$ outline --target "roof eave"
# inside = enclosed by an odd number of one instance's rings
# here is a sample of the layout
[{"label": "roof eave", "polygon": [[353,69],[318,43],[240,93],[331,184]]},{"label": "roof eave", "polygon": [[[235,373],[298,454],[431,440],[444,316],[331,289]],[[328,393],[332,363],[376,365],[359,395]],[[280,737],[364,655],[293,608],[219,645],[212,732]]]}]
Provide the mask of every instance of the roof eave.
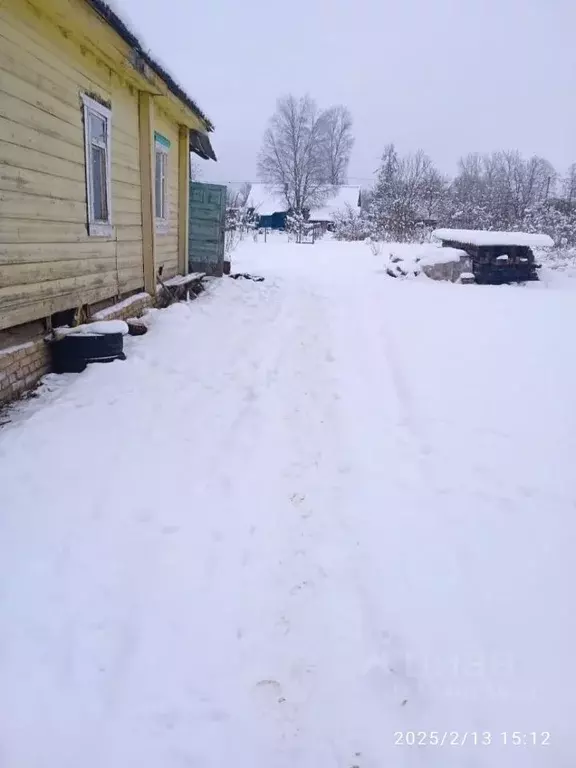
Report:
[{"label": "roof eave", "polygon": [[203,159],[218,161],[210,141],[208,135],[192,129],[189,136],[190,151],[194,153]]},{"label": "roof eave", "polygon": [[110,7],[104,0],[85,0],[96,13],[131,47],[135,55],[133,60],[147,63],[150,68],[166,85],[169,91],[201,121],[207,132],[211,132],[215,129],[211,121],[198,106],[175,81],[142,47],[141,43],[122,20]]}]

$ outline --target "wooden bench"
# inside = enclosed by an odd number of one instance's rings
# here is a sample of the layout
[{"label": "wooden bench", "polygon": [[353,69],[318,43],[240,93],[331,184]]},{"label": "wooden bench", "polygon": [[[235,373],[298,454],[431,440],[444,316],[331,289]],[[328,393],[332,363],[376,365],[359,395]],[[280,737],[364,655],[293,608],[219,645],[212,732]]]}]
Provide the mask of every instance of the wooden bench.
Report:
[{"label": "wooden bench", "polygon": [[199,271],[185,275],[178,275],[167,280],[162,280],[160,273],[158,276],[160,283],[157,287],[157,293],[159,297],[161,305],[168,305],[175,301],[194,299],[205,289],[203,281],[207,274]]}]

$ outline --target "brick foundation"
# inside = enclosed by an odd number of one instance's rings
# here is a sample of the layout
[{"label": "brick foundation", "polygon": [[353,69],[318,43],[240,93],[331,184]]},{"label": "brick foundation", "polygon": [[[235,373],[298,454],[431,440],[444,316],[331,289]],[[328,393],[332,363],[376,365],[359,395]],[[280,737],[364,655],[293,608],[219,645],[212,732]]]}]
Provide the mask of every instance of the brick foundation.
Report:
[{"label": "brick foundation", "polygon": [[0,351],[0,404],[5,404],[19,397],[36,386],[41,377],[50,371],[51,364],[48,344],[41,338],[23,344]]},{"label": "brick foundation", "polygon": [[[0,350],[0,407],[20,397],[34,388],[43,376],[51,371],[51,359],[49,345],[42,336],[38,336],[38,327],[30,328],[27,340],[12,345]],[[127,319],[140,316],[145,310],[153,305],[152,297],[146,293],[139,293],[122,301],[89,314],[92,321],[101,320]],[[23,333],[27,330],[27,326],[21,326]],[[33,331],[36,338],[29,338]]]}]

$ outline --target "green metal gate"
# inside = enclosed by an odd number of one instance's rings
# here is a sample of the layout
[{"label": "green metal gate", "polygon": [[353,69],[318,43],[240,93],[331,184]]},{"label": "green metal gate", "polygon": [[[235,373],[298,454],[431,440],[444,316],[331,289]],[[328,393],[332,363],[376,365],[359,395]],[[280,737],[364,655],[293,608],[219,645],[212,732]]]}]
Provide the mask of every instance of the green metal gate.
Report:
[{"label": "green metal gate", "polygon": [[210,275],[222,276],[223,272],[225,233],[226,186],[195,182],[191,182],[189,200],[189,234],[188,259],[190,272],[204,272]]}]

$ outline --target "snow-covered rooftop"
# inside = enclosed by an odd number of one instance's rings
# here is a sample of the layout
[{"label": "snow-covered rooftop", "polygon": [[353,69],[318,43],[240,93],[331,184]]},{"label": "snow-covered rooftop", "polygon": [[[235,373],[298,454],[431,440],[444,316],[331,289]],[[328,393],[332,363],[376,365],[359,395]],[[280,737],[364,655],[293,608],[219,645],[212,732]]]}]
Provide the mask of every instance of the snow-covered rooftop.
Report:
[{"label": "snow-covered rooftop", "polygon": [[[359,204],[361,186],[342,185],[337,187],[326,187],[327,198],[325,203],[321,207],[311,210],[310,218],[315,221],[332,221],[336,212],[345,210],[347,206],[357,208]],[[285,212],[289,209],[286,199],[281,189],[268,186],[264,183],[252,183],[247,205],[256,209],[257,213],[264,216],[279,212]]]},{"label": "snow-covered rooftop", "polygon": [[488,231],[478,230],[437,229],[433,232],[433,236],[441,240],[477,246],[516,246],[539,247],[549,247],[554,245],[552,238],[545,234],[538,234],[519,232]]},{"label": "snow-covered rooftop", "polygon": [[342,212],[348,207],[353,209],[357,209],[359,205],[361,186],[343,185],[338,187],[333,188],[334,196],[330,197],[321,207],[314,209],[310,212],[310,219],[316,221],[333,221],[335,214]]},{"label": "snow-covered rooftop", "polygon": [[288,209],[288,205],[282,190],[278,188],[271,187],[264,183],[252,183],[247,202],[247,207],[254,208],[257,213],[262,216],[267,216],[277,212],[286,212]]}]

